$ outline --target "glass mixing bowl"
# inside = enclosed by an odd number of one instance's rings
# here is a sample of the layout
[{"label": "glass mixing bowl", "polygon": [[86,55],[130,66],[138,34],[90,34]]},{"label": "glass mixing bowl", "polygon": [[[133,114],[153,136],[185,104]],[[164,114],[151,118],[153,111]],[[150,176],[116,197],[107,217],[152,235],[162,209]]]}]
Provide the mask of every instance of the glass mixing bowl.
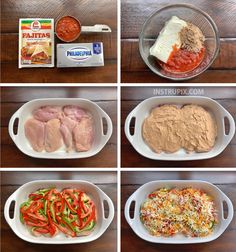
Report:
[{"label": "glass mixing bowl", "polygon": [[[201,10],[191,5],[185,4],[175,4],[166,6],[158,10],[154,13],[147,19],[143,25],[142,30],[139,37],[139,49],[141,56],[146,64],[153,72],[162,77],[174,80],[186,80],[194,77],[202,73],[209,68],[217,56],[219,51],[220,41],[218,31],[216,25],[210,16]],[[155,57],[150,55],[149,51],[151,47],[155,42],[160,32],[164,26],[166,21],[168,21],[172,16],[176,16],[199,27],[203,33],[206,39],[204,43],[206,50],[204,59],[198,67],[191,71],[183,73],[174,73],[168,72],[162,69]]]}]

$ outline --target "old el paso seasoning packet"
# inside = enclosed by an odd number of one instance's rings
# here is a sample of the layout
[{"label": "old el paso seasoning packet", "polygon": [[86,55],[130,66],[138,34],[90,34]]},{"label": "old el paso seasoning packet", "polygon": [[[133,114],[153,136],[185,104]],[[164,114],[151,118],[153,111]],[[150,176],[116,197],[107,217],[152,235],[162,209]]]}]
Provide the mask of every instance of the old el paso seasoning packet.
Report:
[{"label": "old el paso seasoning packet", "polygon": [[69,67],[93,67],[104,66],[103,42],[95,42],[93,43],[83,43],[61,44],[57,44],[57,66],[58,68]]},{"label": "old el paso seasoning packet", "polygon": [[26,18],[19,20],[19,68],[34,67],[54,67],[54,19],[38,18]]}]

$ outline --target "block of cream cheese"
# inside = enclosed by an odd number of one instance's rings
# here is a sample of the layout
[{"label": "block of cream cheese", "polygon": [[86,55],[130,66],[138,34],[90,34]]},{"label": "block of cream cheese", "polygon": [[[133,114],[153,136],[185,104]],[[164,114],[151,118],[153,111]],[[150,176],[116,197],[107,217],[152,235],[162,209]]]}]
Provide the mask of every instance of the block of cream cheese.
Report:
[{"label": "block of cream cheese", "polygon": [[179,33],[183,27],[187,26],[187,23],[183,20],[182,20],[175,16],[173,16],[170,20],[166,22],[164,27],[163,28],[160,32],[158,37],[155,43],[150,49],[150,55],[154,56],[166,64],[170,55],[173,50],[173,46],[176,46],[176,48],[180,48],[181,44],[180,37]]},{"label": "block of cream cheese", "polygon": [[69,67],[93,67],[104,66],[103,42],[95,42],[93,43],[75,43],[61,44],[57,44],[57,66],[58,68]]}]

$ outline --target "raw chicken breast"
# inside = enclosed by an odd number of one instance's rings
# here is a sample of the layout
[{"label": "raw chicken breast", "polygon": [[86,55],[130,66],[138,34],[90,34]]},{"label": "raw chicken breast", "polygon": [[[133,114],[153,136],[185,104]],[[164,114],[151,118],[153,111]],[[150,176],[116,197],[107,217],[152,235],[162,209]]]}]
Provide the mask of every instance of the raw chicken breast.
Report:
[{"label": "raw chicken breast", "polygon": [[44,150],[44,146],[45,128],[45,123],[44,123],[33,118],[32,118],[28,120],[27,121],[24,126],[25,132],[26,137],[30,143],[33,149],[38,152],[42,152]]},{"label": "raw chicken breast", "polygon": [[45,150],[48,152],[53,152],[61,148],[65,144],[67,153],[72,150],[81,151],[88,151],[92,146],[93,141],[94,137],[94,132],[93,119],[92,115],[85,110],[77,106],[71,105],[67,105],[63,107],[59,106],[50,106],[46,105],[48,106],[43,106],[33,111],[33,117],[25,125],[25,133],[31,145],[34,150],[39,151]]},{"label": "raw chicken breast", "polygon": [[47,152],[52,152],[58,150],[62,145],[62,136],[60,130],[60,120],[58,119],[51,119],[53,120],[49,120],[46,124],[45,131],[45,148]]},{"label": "raw chicken breast", "polygon": [[73,120],[68,117],[65,117],[61,119],[61,125],[60,130],[63,137],[64,142],[67,148],[67,151],[70,151],[73,147],[73,139],[72,134],[73,130],[77,123],[77,122]]},{"label": "raw chicken breast", "polygon": [[75,147],[77,151],[87,151],[91,148],[93,141],[94,136],[93,121],[91,117],[84,117],[86,118],[82,118],[80,122],[78,122],[73,131],[73,136],[75,143]]},{"label": "raw chicken breast", "polygon": [[82,109],[78,106],[70,105],[63,107],[64,114],[73,120],[78,121],[79,121],[84,117],[88,117],[88,115],[85,110]]},{"label": "raw chicken breast", "polygon": [[62,117],[62,110],[60,106],[44,106],[37,109],[33,112],[33,114],[34,118],[40,121],[45,122],[49,121],[49,120],[57,118],[58,119]]}]

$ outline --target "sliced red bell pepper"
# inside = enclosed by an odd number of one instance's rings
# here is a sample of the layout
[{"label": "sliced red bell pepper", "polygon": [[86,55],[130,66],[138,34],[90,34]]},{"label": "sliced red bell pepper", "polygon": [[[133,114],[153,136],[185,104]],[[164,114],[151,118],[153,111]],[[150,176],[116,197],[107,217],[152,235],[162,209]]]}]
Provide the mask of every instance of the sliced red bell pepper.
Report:
[{"label": "sliced red bell pepper", "polygon": [[[56,229],[51,218],[49,208],[48,206],[47,211],[47,216],[49,221],[50,233],[52,236],[56,233]],[[49,206],[49,201],[48,199],[47,205]]]},{"label": "sliced red bell pepper", "polygon": [[70,205],[70,204],[66,198],[64,198],[65,201],[67,205],[71,212],[76,213],[78,212]]},{"label": "sliced red bell pepper", "polygon": [[65,206],[65,201],[63,197],[62,199],[62,203],[60,211],[61,213],[62,214],[64,210]]},{"label": "sliced red bell pepper", "polygon": [[26,209],[25,213],[27,213],[32,212],[30,213],[37,212],[43,205],[43,203],[38,201],[33,201],[30,206]]},{"label": "sliced red bell pepper", "polygon": [[47,222],[47,219],[43,216],[39,216],[41,215],[31,213],[27,213],[27,215],[37,220],[44,221],[42,222]]},{"label": "sliced red bell pepper", "polygon": [[62,223],[69,228],[70,231],[74,232],[74,227],[70,224],[72,223],[70,223],[64,218],[62,218],[61,223]]},{"label": "sliced red bell pepper", "polygon": [[35,200],[42,199],[44,196],[41,194],[36,194],[32,193],[29,195],[29,199],[30,198],[35,201]]},{"label": "sliced red bell pepper", "polygon": [[49,233],[52,237],[57,231],[57,229],[69,236],[76,237],[76,233],[83,229],[87,227],[91,224],[91,221],[96,220],[95,211],[95,206],[91,200],[86,200],[86,205],[82,199],[84,193],[78,190],[74,189],[65,189],[64,191],[60,192],[53,188],[54,189],[48,189],[41,192],[40,190],[36,192],[29,195],[30,199],[22,204],[20,208],[20,217],[22,222],[31,227],[34,234],[38,236],[41,234],[47,234]]},{"label": "sliced red bell pepper", "polygon": [[56,224],[57,228],[62,232],[68,236],[75,237],[76,235],[76,233],[72,231],[71,230],[66,228],[67,227],[63,227],[60,225]]},{"label": "sliced red bell pepper", "polygon": [[[91,212],[94,205],[94,203],[93,202],[89,202],[90,206],[88,208],[86,205],[87,210],[86,208],[86,212],[85,210],[83,215],[82,213],[81,216],[82,219],[88,216]],[[81,203],[85,206],[84,202]]]},{"label": "sliced red bell pepper", "polygon": [[36,223],[26,220],[25,223],[30,226],[40,227],[44,227],[48,225],[48,223],[44,223],[40,222]]},{"label": "sliced red bell pepper", "polygon": [[45,194],[45,198],[47,199],[51,199],[53,193],[56,191],[55,188],[52,188],[49,192]]},{"label": "sliced red bell pepper", "polygon": [[91,215],[92,209],[91,207],[88,212],[84,214],[81,214],[81,219],[82,219],[86,218],[90,213]]},{"label": "sliced red bell pepper", "polygon": [[76,197],[73,193],[74,190],[72,189],[66,189],[65,192],[67,194],[71,197],[73,201],[72,205],[75,207],[78,203],[78,199]]},{"label": "sliced red bell pepper", "polygon": [[85,213],[89,212],[88,211],[87,206],[86,208],[85,204],[83,200],[81,200],[81,205],[84,212]]},{"label": "sliced red bell pepper", "polygon": [[50,204],[50,208],[49,209],[52,216],[53,221],[56,222],[55,214],[56,216],[54,205],[55,202],[53,201],[50,203],[52,204],[48,203]]},{"label": "sliced red bell pepper", "polygon": [[33,230],[42,234],[46,234],[49,233],[49,230],[45,228],[35,228],[35,230]]},{"label": "sliced red bell pepper", "polygon": [[95,220],[95,207],[93,206],[91,214],[87,219],[82,225],[80,228],[81,229],[82,229],[88,225],[92,220]]}]

